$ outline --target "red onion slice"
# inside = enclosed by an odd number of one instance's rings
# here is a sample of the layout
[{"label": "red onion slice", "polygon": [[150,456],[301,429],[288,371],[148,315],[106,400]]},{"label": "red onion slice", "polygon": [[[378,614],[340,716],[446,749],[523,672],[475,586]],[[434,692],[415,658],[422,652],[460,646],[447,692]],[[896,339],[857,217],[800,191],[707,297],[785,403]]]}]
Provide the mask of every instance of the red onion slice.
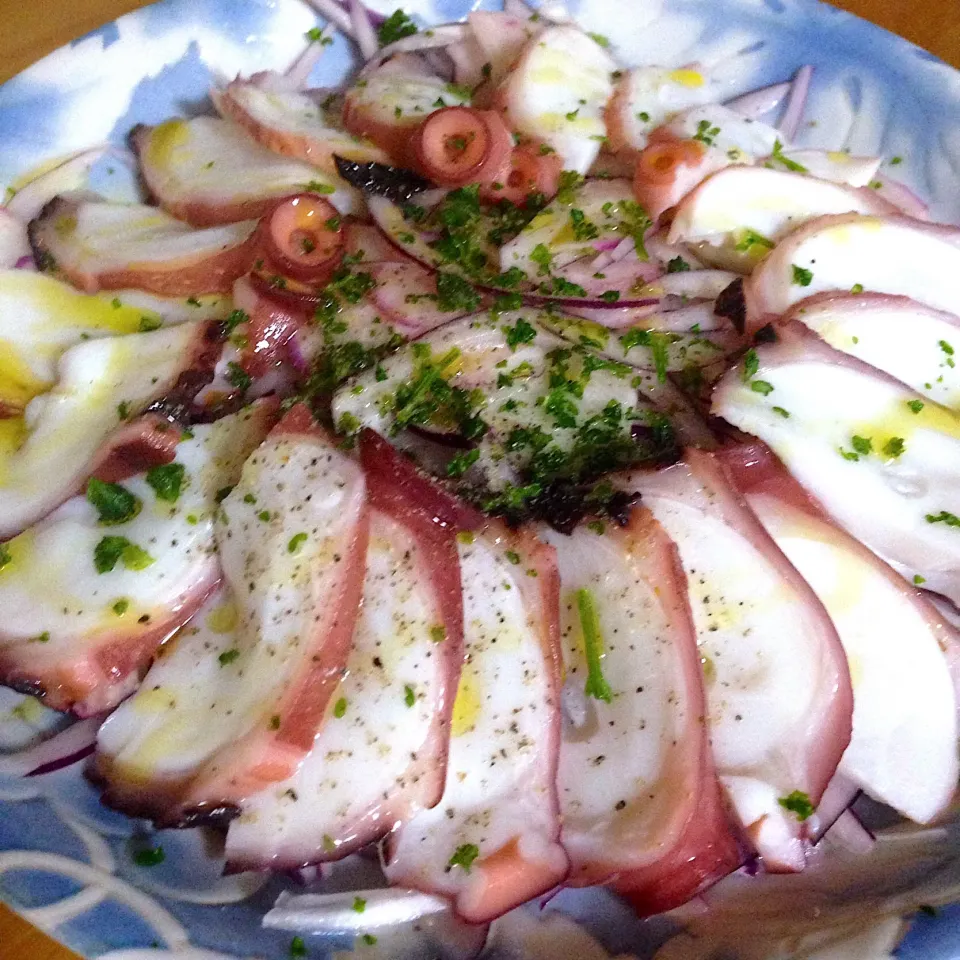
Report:
[{"label": "red onion slice", "polygon": [[812,65],[803,65],[793,79],[784,114],[780,122],[779,128],[788,142],[794,140],[802,120],[808,96],[813,70]]},{"label": "red onion slice", "polygon": [[11,775],[34,776],[52,772],[76,762],[92,753],[96,742],[97,733],[106,715],[101,714],[77,722],[47,740],[21,751],[0,756],[0,774]]},{"label": "red onion slice", "polygon": [[792,86],[790,82],[783,82],[754,90],[728,101],[725,105],[730,109],[749,119],[756,119],[771,111],[781,104],[790,91]]}]

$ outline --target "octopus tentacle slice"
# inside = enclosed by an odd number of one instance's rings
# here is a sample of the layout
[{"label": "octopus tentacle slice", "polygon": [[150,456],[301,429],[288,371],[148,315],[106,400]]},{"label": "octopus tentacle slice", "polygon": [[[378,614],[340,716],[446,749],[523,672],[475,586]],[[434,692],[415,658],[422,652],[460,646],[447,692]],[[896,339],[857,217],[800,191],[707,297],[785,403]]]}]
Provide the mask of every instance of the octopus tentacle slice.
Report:
[{"label": "octopus tentacle slice", "polygon": [[245,463],[238,483],[220,505],[216,535],[227,588],[220,605],[175,642],[171,652],[157,663],[139,693],[118,710],[103,729],[96,771],[109,785],[106,800],[126,809],[141,809],[165,824],[185,824],[235,811],[244,798],[292,775],[309,750],[346,663],[361,598],[369,516],[364,479],[358,465],[337,448],[301,404],[290,411]]},{"label": "octopus tentacle slice", "polygon": [[444,785],[451,713],[463,655],[463,621],[459,566],[453,530],[433,520],[445,511],[446,500],[435,484],[406,467],[392,447],[372,434],[361,439],[361,457],[366,469],[371,515],[363,598],[344,677],[331,699],[334,704],[297,773],[249,798],[227,832],[226,853],[231,869],[268,866],[274,869],[342,858],[398,829],[420,811],[439,803]]},{"label": "octopus tentacle slice", "polygon": [[817,804],[850,740],[852,702],[846,660],[835,629],[819,600],[757,521],[713,455],[689,449],[683,461],[657,474],[633,473],[629,479],[677,545],[687,580],[703,669],[712,748],[720,779],[740,823],[770,870],[801,871],[805,863],[803,824],[778,802],[798,790]]},{"label": "octopus tentacle slice", "polygon": [[579,526],[569,537],[546,530],[542,534],[557,550],[561,582],[561,633],[566,681],[563,697],[574,706],[566,711],[557,781],[563,822],[562,842],[572,861],[570,883],[580,886],[613,881],[619,890],[627,890],[646,913],[671,908],[740,864],[739,851],[722,807],[704,722],[704,702],[695,635],[686,593],[686,580],[673,543],[647,509],[635,505],[623,526],[596,521]]},{"label": "octopus tentacle slice", "polygon": [[528,532],[513,533],[493,522],[482,531],[458,536],[463,594],[465,659],[454,706],[445,787],[439,805],[420,812],[389,839],[386,872],[391,883],[451,897],[458,915],[472,923],[485,922],[555,886],[567,875],[568,859],[559,842],[560,825],[556,781],[560,718],[559,702],[558,579],[554,551]]},{"label": "octopus tentacle slice", "polygon": [[[23,415],[0,419],[0,538],[17,534],[68,498],[100,467],[120,455],[123,444],[142,439],[144,422],[131,422],[153,402],[174,390],[183,374],[202,368],[212,360],[209,324],[194,322],[147,333],[93,340],[72,346],[60,357],[57,380],[53,387],[33,398]],[[155,425],[146,422],[147,432],[156,435]]]},{"label": "octopus tentacle slice", "polygon": [[725,449],[719,456],[731,471],[736,483],[769,533],[821,598],[836,627],[849,661],[853,694],[852,737],[837,770],[879,801],[889,804],[914,822],[929,823],[947,808],[957,782],[957,704],[945,647],[956,642],[954,630],[919,590],[824,516],[768,450],[758,443]]},{"label": "octopus tentacle slice", "polygon": [[247,220],[197,231],[154,206],[112,203],[96,199],[70,199],[57,196],[29,225],[30,241],[41,270],[55,271],[87,293],[133,287],[161,295],[187,296],[229,291],[234,281],[248,270],[254,259],[257,241],[256,220]]},{"label": "octopus tentacle slice", "polygon": [[[121,488],[91,481],[87,496],[76,496],[6,545],[10,560],[0,571],[0,676],[7,685],[40,691],[46,705],[87,715],[112,708],[139,684],[140,676],[160,643],[190,618],[220,579],[212,529],[218,491],[235,482],[245,458],[267,433],[274,415],[275,403],[267,401],[209,425],[199,425],[177,445],[180,431],[167,423],[167,432],[175,437],[173,462],[126,478]],[[114,498],[126,512],[114,514],[101,498]]]}]

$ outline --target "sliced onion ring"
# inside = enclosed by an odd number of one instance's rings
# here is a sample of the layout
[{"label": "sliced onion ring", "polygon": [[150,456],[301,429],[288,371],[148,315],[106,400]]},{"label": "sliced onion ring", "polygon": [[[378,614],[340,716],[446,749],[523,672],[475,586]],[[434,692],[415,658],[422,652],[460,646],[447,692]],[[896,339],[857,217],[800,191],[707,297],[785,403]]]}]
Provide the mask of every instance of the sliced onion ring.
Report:
[{"label": "sliced onion ring", "polygon": [[93,751],[98,730],[106,717],[102,714],[85,719],[73,724],[52,737],[24,750],[0,756],[0,774],[11,775],[34,776],[55,771],[82,759]]}]

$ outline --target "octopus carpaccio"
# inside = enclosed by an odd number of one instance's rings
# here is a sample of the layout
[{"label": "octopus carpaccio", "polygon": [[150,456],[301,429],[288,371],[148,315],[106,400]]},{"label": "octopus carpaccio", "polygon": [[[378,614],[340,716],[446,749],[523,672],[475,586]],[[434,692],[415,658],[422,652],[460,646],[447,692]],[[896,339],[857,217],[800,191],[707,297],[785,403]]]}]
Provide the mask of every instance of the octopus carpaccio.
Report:
[{"label": "octopus carpaccio", "polygon": [[376,848],[388,884],[444,900],[461,920],[479,926],[562,886],[609,885],[644,916],[678,907],[736,869],[797,874],[860,791],[920,825],[944,816],[957,786],[958,636],[946,618],[960,590],[960,228],[928,221],[923,204],[886,174],[901,160],[794,149],[801,83],[735,96],[705,66],[618,65],[604,38],[512,3],[424,32],[400,12],[381,22],[355,3],[328,12],[357,42],[366,62],[342,90],[310,89],[307,79],[334,27],[311,30],[305,53],[288,72],[240,76],[211,91],[211,113],[129,131],[145,195],[123,204],[77,189],[95,156],[72,157],[26,183],[0,215],[0,682],[59,710],[102,721],[86,771],[108,805],[166,828],[211,827],[222,831],[230,870],[296,870]]}]

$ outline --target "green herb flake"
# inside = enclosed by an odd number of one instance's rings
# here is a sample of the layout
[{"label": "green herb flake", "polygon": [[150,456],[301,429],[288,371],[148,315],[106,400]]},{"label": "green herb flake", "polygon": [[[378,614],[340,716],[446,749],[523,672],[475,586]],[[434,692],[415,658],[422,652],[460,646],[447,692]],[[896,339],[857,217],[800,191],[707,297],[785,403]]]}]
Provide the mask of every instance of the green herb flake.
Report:
[{"label": "green herb flake", "polygon": [[439,624],[431,626],[430,631],[431,640],[435,643],[441,643],[446,639],[447,633],[446,628],[443,624]]},{"label": "green herb flake", "polygon": [[804,287],[810,286],[813,279],[813,273],[809,270],[792,263],[792,284]]},{"label": "green herb flake", "polygon": [[333,716],[338,719],[343,718],[347,710],[348,703],[346,698],[342,697],[335,702],[333,709]]},{"label": "green herb flake", "polygon": [[923,409],[925,405],[923,401],[916,398],[915,400],[907,401],[907,405],[913,414],[919,414]]},{"label": "green herb flake", "polygon": [[122,598],[115,601],[112,605],[111,609],[117,616],[121,616],[126,613],[129,608],[129,600],[125,598]]},{"label": "green herb flake", "polygon": [[585,695],[609,704],[612,700],[612,690],[602,674],[603,642],[597,610],[592,592],[588,589],[583,588],[576,591],[576,600],[583,639],[588,672],[584,689]]},{"label": "green herb flake", "polygon": [[960,527],[960,518],[953,514],[946,511],[941,511],[937,514],[928,514],[924,517],[928,523],[943,523],[948,526],[953,527]]},{"label": "green herb flake", "polygon": [[754,349],[750,347],[744,355],[743,364],[743,370],[741,376],[743,382],[749,382],[757,373],[759,369],[759,357]]},{"label": "green herb flake", "polygon": [[521,316],[513,326],[506,325],[502,328],[505,335],[506,341],[511,351],[515,351],[519,345],[533,342],[537,335],[537,329]]},{"label": "green herb flake", "polygon": [[352,908],[354,912],[362,914],[365,911],[367,900],[356,895],[353,902]]},{"label": "green herb flake", "polygon": [[857,435],[851,437],[851,446],[855,452],[862,456],[867,456],[873,452],[873,448],[872,439]]},{"label": "green herb flake", "polygon": [[857,295],[863,293],[864,289],[863,285],[859,283],[855,283],[851,288],[851,294]]},{"label": "green herb flake", "polygon": [[778,804],[785,809],[795,814],[797,819],[801,822],[805,821],[815,813],[815,808],[808,795],[801,791],[795,790],[785,797],[778,798]]},{"label": "green herb flake", "polygon": [[482,300],[481,296],[469,282],[456,274],[444,272],[439,272],[436,277],[437,305],[441,311],[456,311],[464,313],[470,313],[476,310]]},{"label": "green herb flake", "polygon": [[291,957],[304,957],[307,953],[307,949],[303,938],[299,936],[295,936],[291,941],[289,949],[289,953]]},{"label": "green herb flake", "polygon": [[774,386],[766,380],[753,380],[750,385],[752,391],[765,396],[770,394],[774,390]]},{"label": "green herb flake", "polygon": [[181,493],[185,477],[185,468],[183,464],[177,463],[170,463],[153,467],[146,473],[146,481],[155,491],[157,499],[172,503],[177,501]]},{"label": "green herb flake", "polygon": [[109,526],[124,524],[135,518],[142,510],[142,501],[123,486],[119,484],[102,481],[95,477],[91,477],[86,487],[86,498],[97,510],[99,524]]},{"label": "green herb flake", "polygon": [[508,550],[505,554],[506,558],[511,564],[516,565],[520,564],[520,557],[517,552],[512,550]]},{"label": "green herb flake", "polygon": [[913,576],[912,582],[916,585],[921,585],[926,582],[926,578],[918,574]]},{"label": "green herb flake", "polygon": [[588,36],[596,42],[600,46],[605,49],[610,48],[610,39],[601,34],[593,32],[588,32]]},{"label": "green herb flake", "polygon": [[366,933],[362,935],[363,943],[368,946],[372,946],[377,943],[378,939],[374,934]]},{"label": "green herb flake", "polygon": [[586,217],[583,211],[574,207],[569,212],[569,217],[575,241],[582,242],[596,239],[599,235],[599,229],[590,221]]},{"label": "green herb flake", "polygon": [[138,866],[147,868],[159,865],[165,861],[165,854],[162,846],[158,845],[155,847],[138,851],[133,854],[133,861]]},{"label": "green herb flake", "polygon": [[905,442],[903,438],[899,437],[891,437],[885,444],[883,448],[884,455],[890,458],[897,458],[901,456],[905,449]]},{"label": "green herb flake", "polygon": [[227,365],[227,370],[225,378],[231,385],[244,392],[248,390],[253,382],[252,378],[236,361],[229,361]]},{"label": "green herb flake", "polygon": [[538,266],[538,275],[545,275],[550,273],[552,265],[552,255],[547,246],[542,243],[538,243],[533,249],[530,254],[530,260]]},{"label": "green herb flake", "polygon": [[161,328],[164,322],[158,317],[141,316],[138,327],[139,332],[151,332]]},{"label": "green herb flake", "polygon": [[678,255],[667,262],[666,269],[666,274],[673,274],[691,271],[691,266],[683,257]]},{"label": "green herb flake", "polygon": [[480,456],[480,450],[475,448],[470,450],[460,452],[453,456],[446,466],[446,475],[451,478],[461,478],[473,464],[476,463]]},{"label": "green herb flake", "polygon": [[777,414],[785,419],[789,419],[791,415],[789,411],[784,408],[780,406],[773,406],[772,409]]},{"label": "green herb flake", "polygon": [[287,548],[289,554],[294,554],[298,552],[301,546],[308,538],[307,532],[300,532],[296,534],[289,540]]},{"label": "green herb flake", "polygon": [[233,648],[223,652],[218,656],[218,660],[221,667],[226,666],[237,660],[240,656],[240,650]]},{"label": "green herb flake", "polygon": [[771,160],[778,162],[789,171],[803,174],[808,173],[808,169],[804,166],[784,155],[782,151],[782,143],[778,138],[775,142],[771,155]]},{"label": "green herb flake", "polygon": [[479,856],[480,851],[476,844],[468,843],[459,846],[449,860],[448,865],[449,868],[460,867],[467,873],[469,873],[472,865]]},{"label": "green herb flake", "polygon": [[571,205],[575,200],[577,190],[584,184],[585,180],[584,176],[573,170],[563,170],[560,174],[558,182],[558,189],[556,195],[556,200],[565,205]]},{"label": "green herb flake", "polygon": [[408,684],[404,686],[404,702],[407,707],[411,708],[415,705],[416,695],[413,686]]},{"label": "green herb flake", "polygon": [[397,9],[382,23],[378,31],[378,41],[382,48],[403,38],[418,33],[417,27],[407,14],[401,9]]}]

